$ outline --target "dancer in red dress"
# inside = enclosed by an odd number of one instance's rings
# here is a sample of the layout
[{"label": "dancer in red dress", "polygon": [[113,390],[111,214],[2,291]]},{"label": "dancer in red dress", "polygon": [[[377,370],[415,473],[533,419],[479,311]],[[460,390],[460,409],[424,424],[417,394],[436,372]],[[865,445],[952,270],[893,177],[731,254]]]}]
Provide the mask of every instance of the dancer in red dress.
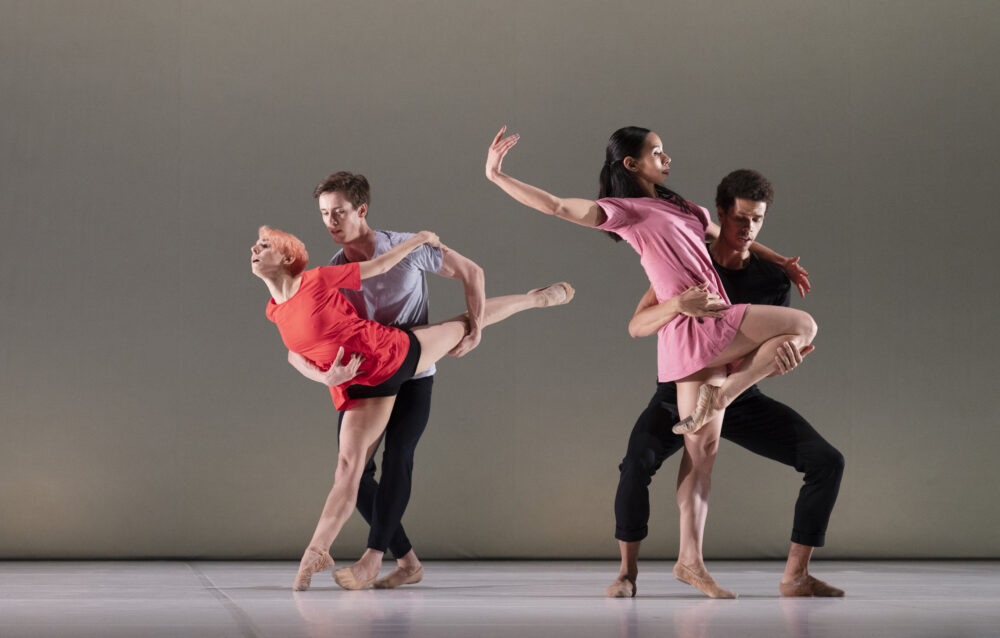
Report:
[{"label": "dancer in red dress", "polygon": [[[267,317],[276,323],[290,353],[290,360],[305,376],[329,385],[337,410],[344,410],[335,480],[310,543],[304,553],[292,588],[298,591],[308,589],[313,574],[334,566],[328,549],[354,509],[362,469],[388,422],[399,386],[443,357],[465,338],[469,327],[465,314],[437,324],[402,330],[360,318],[338,288],[360,289],[362,280],[385,273],[416,247],[425,243],[436,247],[440,244],[436,235],[425,230],[371,260],[338,266],[327,266],[305,271],[308,257],[303,243],[292,235],[265,226],[260,228],[258,241],[251,247],[251,270],[266,283],[272,297],[266,308]],[[559,283],[522,294],[487,299],[482,326],[487,326],[527,309],[567,304],[575,293],[568,283]],[[347,582],[354,578],[349,568],[337,570],[338,581],[352,590],[368,587],[371,583]]]}]

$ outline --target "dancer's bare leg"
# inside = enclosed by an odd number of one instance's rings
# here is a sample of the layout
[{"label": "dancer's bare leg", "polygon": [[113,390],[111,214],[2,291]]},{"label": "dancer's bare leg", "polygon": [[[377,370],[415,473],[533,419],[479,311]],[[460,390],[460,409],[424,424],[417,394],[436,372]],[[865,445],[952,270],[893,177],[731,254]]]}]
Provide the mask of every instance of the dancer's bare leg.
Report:
[{"label": "dancer's bare leg", "polygon": [[[384,552],[370,548],[368,548],[359,560],[350,566],[352,574],[353,582],[360,583],[364,583],[373,580],[377,575],[381,567]],[[381,441],[381,435],[375,441],[368,449],[365,460],[365,465],[371,458]]]},{"label": "dancer's bare leg", "polygon": [[359,400],[355,406],[345,412],[340,430],[339,452],[334,484],[328,496],[312,538],[302,558],[295,584],[297,590],[307,589],[313,573],[333,566],[333,560],[321,560],[327,554],[332,543],[355,507],[357,492],[362,472],[373,447],[384,430],[390,416],[395,397],[376,397]]},{"label": "dancer's bare leg", "polygon": [[635,596],[637,592],[636,583],[638,571],[637,563],[641,541],[618,541],[621,555],[621,564],[619,576],[606,590],[606,596],[616,598],[621,597],[626,598]]},{"label": "dancer's bare leg", "polygon": [[[566,304],[573,298],[574,290],[569,284],[561,282],[521,294],[487,298],[484,311],[483,327],[494,324],[524,310]],[[467,315],[461,315],[456,318],[432,325],[416,327],[412,331],[421,344],[421,353],[416,372],[424,371],[454,348],[467,334]],[[367,585],[377,576],[384,556],[384,552],[368,548],[361,558],[349,567],[338,571],[335,575],[338,584],[352,589]],[[397,562],[397,569],[383,580],[382,586],[390,587],[417,582],[422,578],[422,566],[412,551]],[[388,411],[381,428],[370,444],[371,449],[357,470],[355,494],[362,467],[374,449],[389,417]]]},{"label": "dancer's bare leg", "polygon": [[[515,314],[529,309],[560,305],[567,303],[573,298],[574,290],[569,284],[563,282],[533,290],[524,294],[495,297],[486,300],[483,323],[483,327],[497,323]],[[417,366],[417,373],[425,370],[449,352],[466,336],[466,315],[461,315],[455,318],[436,324],[414,328],[413,332],[421,343],[421,356]]]},{"label": "dancer's bare leg", "polygon": [[778,590],[783,597],[844,597],[844,591],[815,578],[808,573],[808,567],[815,547],[792,542],[783,575]]},{"label": "dancer's bare leg", "polygon": [[[735,594],[718,586],[705,567],[703,559],[703,541],[711,484],[711,475],[718,448],[724,410],[720,410],[717,415],[697,432],[685,436],[685,445],[678,476],[677,499],[680,516],[680,544],[677,563],[673,570],[675,577],[713,598],[736,598]],[[695,407],[700,386],[705,383],[718,384],[724,378],[725,370],[719,368],[711,370],[704,370],[677,382],[678,409],[681,415],[689,414]]]},{"label": "dancer's bare leg", "polygon": [[711,382],[703,392],[704,408],[698,410],[691,416],[692,421],[682,421],[675,430],[678,434],[694,431],[704,423],[717,417],[718,413],[754,384],[775,372],[777,368],[775,360],[779,348],[788,341],[800,350],[813,342],[817,331],[817,326],[809,314],[795,309],[764,305],[751,305],[747,309],[733,342],[706,367],[714,368],[742,359],[739,368],[719,383]]}]

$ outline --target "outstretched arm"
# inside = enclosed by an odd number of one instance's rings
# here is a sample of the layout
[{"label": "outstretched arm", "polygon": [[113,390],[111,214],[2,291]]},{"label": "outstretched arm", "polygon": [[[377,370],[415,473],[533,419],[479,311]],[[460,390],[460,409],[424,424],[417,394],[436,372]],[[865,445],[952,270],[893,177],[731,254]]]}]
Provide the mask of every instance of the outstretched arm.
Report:
[{"label": "outstretched arm", "polygon": [[384,253],[370,260],[359,262],[360,276],[362,280],[385,273],[398,263],[407,255],[422,244],[427,244],[433,247],[440,247],[440,241],[437,235],[429,231],[421,231],[410,238],[398,244]]},{"label": "outstretched arm", "polygon": [[346,364],[341,364],[345,350],[341,346],[331,366],[327,371],[322,371],[300,354],[288,350],[288,362],[305,377],[309,379],[330,387],[339,385],[354,378],[358,373],[360,364],[364,361],[358,353],[354,354]]},{"label": "outstretched arm", "polygon": [[629,324],[629,332],[632,337],[642,337],[654,334],[662,327],[681,314],[693,317],[722,317],[719,311],[729,307],[719,295],[708,291],[708,281],[689,288],[685,291],[660,303],[657,302],[654,290],[651,286],[641,299]]},{"label": "outstretched arm", "polygon": [[485,285],[483,269],[474,262],[442,244],[442,264],[438,274],[442,276],[461,280],[463,284],[469,321],[469,331],[460,343],[448,353],[454,356],[461,357],[476,347],[481,339],[482,321],[485,309]]},{"label": "outstretched arm", "polygon": [[595,202],[591,200],[572,198],[560,198],[540,189],[508,176],[501,171],[502,162],[506,154],[518,141],[520,135],[516,134],[503,138],[506,129],[505,125],[497,134],[489,148],[485,170],[487,178],[498,186],[514,199],[525,205],[548,215],[553,215],[583,226],[595,227],[604,223],[607,217],[602,208]]},{"label": "outstretched arm", "polygon": [[[781,267],[803,297],[812,290],[808,278],[808,272],[798,264],[799,256],[790,258],[782,256],[771,249],[756,241],[750,245],[750,251],[760,258],[773,263]],[[709,219],[709,224],[705,234],[709,242],[716,240],[720,236],[721,227]]]}]

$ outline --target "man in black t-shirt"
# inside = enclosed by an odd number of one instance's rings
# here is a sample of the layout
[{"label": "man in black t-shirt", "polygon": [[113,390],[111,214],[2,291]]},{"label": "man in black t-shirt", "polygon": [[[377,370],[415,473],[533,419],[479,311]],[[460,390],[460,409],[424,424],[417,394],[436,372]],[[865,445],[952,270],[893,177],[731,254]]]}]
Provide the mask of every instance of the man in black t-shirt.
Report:
[{"label": "man in black t-shirt", "polygon": [[[755,385],[742,394],[726,409],[721,436],[757,454],[793,467],[805,477],[796,503],[789,555],[779,587],[782,596],[844,596],[844,592],[808,575],[808,567],[814,548],[824,546],[827,525],[838,494],[845,458],[792,409],[764,395]],[[731,302],[789,306],[791,283],[782,268],[754,257],[749,248],[760,229],[774,193],[769,182],[757,171],[739,170],[727,175],[718,186],[716,202],[722,232],[708,249]],[[635,597],[639,545],[648,533],[649,503],[648,484],[665,459],[684,447],[684,436],[672,434],[671,425],[679,420],[675,383],[660,383],[651,401],[633,428],[625,457],[620,466],[620,480],[615,500],[616,534],[622,555],[621,573],[607,591],[608,597]],[[651,288],[641,300],[628,329],[633,336],[650,336],[680,313],[695,317],[716,316],[722,302],[702,284],[659,304]],[[779,375],[793,369],[813,347],[798,352],[788,343],[776,361]],[[703,591],[732,596],[711,582]]]}]

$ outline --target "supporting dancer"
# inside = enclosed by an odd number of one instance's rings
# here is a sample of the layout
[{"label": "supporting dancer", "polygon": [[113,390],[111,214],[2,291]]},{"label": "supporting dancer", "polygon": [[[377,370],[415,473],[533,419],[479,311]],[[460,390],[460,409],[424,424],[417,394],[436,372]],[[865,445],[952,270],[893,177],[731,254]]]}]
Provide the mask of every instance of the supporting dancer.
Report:
[{"label": "supporting dancer", "polygon": [[[396,568],[388,575],[373,581],[374,589],[385,589],[421,582],[423,568],[400,521],[409,502],[415,450],[429,419],[435,369],[433,365],[400,386],[384,435],[381,482],[377,481],[374,453],[366,464],[359,483],[357,508],[370,527],[367,548],[360,560],[350,567],[350,578],[338,577],[337,582],[346,588],[368,582],[379,573],[385,551],[391,551],[396,560]],[[437,248],[424,244],[405,257],[402,262],[383,275],[364,280],[360,291],[345,289],[341,291],[363,319],[369,319],[385,325],[407,329],[429,323],[428,293],[424,272],[430,272],[461,281],[464,287],[469,323],[468,334],[450,354],[461,357],[479,344],[485,304],[484,272],[477,264],[444,245]],[[410,238],[413,234],[373,229],[367,224],[371,201],[369,181],[362,175],[339,171],[327,177],[314,189],[324,225],[334,241],[342,247],[330,260],[329,266],[371,260]]]},{"label": "supporting dancer", "polygon": [[[790,549],[779,587],[781,596],[844,596],[844,592],[809,575],[808,567],[814,548],[824,546],[828,522],[838,494],[845,458],[793,409],[766,396],[754,385],[737,397],[724,414],[721,436],[752,452],[794,468],[805,476],[794,510]],[[753,255],[748,248],[760,231],[774,194],[770,182],[755,170],[736,170],[725,177],[717,187],[716,205],[721,228],[720,236],[709,246],[709,253],[731,302],[789,306],[791,284],[782,269]],[[620,479],[615,501],[616,531],[622,561],[619,575],[606,592],[609,597],[635,597],[640,543],[647,535],[650,506],[648,485],[663,461],[684,446],[683,437],[672,432],[669,425],[678,420],[677,389],[673,382],[659,382],[655,394],[632,431],[620,470]],[[659,304],[651,287],[640,302],[628,329],[634,338],[651,335],[678,316],[713,317],[725,306],[719,297],[698,286]],[[796,367],[813,346],[798,351],[788,342],[779,351],[776,363],[780,375]]]},{"label": "supporting dancer", "polygon": [[[673,431],[687,434],[678,480],[677,500],[680,513],[680,546],[674,576],[715,598],[735,598],[735,594],[718,586],[704,567],[702,545],[712,467],[715,461],[724,409],[741,393],[776,370],[775,358],[782,343],[791,342],[799,351],[812,343],[817,325],[807,313],[789,308],[738,304],[718,311],[718,317],[691,318],[682,315],[658,331],[658,381],[676,381],[681,420]],[[659,135],[641,127],[622,127],[611,136],[600,176],[600,200],[560,198],[502,173],[502,160],[519,139],[517,134],[504,138],[505,127],[500,130],[490,146],[485,167],[486,176],[516,200],[539,211],[584,226],[602,229],[623,238],[637,251],[658,300],[666,300],[696,285],[708,282],[707,290],[728,301],[703,241],[706,236],[717,238],[719,231],[704,208],[695,206],[661,184],[669,173],[671,159],[665,154]],[[807,273],[797,265],[797,258],[787,259],[755,243],[750,249],[783,267],[804,293],[808,288]]]},{"label": "supporting dancer", "polygon": [[[371,260],[304,270],[309,258],[302,243],[292,235],[264,226],[260,228],[258,241],[251,247],[251,270],[266,283],[272,297],[265,310],[269,319],[276,323],[285,344],[292,353],[292,364],[308,378],[328,384],[337,409],[344,411],[339,437],[339,451],[335,480],[312,538],[304,553],[293,587],[296,591],[308,589],[313,574],[334,566],[328,550],[355,506],[361,474],[388,422],[399,387],[416,373],[423,372],[462,343],[469,331],[469,317],[464,315],[436,324],[401,330],[360,318],[338,288],[360,289],[362,280],[385,273],[421,244],[440,245],[437,236],[425,230]],[[574,294],[571,285],[559,283],[522,294],[486,299],[480,327],[485,327],[527,309],[567,304]],[[366,582],[356,583],[350,588],[365,588],[374,582],[373,576]],[[340,575],[342,579],[352,578],[348,568]]]}]

